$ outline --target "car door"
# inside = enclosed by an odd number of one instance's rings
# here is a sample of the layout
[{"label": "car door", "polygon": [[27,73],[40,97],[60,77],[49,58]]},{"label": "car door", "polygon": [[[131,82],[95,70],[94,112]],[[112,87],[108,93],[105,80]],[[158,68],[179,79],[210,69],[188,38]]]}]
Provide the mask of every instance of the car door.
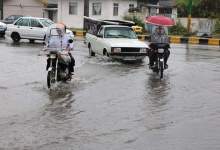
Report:
[{"label": "car door", "polygon": [[97,50],[99,54],[103,54],[103,50],[104,48],[103,43],[104,45],[103,41],[104,43],[103,39],[104,33],[104,29],[105,28],[101,27],[97,35],[96,44],[96,50]]},{"label": "car door", "polygon": [[18,20],[15,24],[15,32],[16,30],[19,34],[21,38],[29,38],[30,28],[29,26],[30,22],[29,18],[22,18]]},{"label": "car door", "polygon": [[43,39],[45,35],[45,32],[43,26],[37,19],[31,18],[30,21],[30,32],[31,36],[35,39]]}]

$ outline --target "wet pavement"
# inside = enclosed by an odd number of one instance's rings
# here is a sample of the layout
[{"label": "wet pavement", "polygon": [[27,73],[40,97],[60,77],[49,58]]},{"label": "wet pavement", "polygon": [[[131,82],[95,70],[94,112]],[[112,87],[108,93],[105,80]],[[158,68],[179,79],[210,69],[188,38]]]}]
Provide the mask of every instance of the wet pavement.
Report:
[{"label": "wet pavement", "polygon": [[74,78],[70,83],[57,85],[57,87],[50,91],[46,88],[46,73],[45,69],[46,57],[39,54],[40,49],[44,46],[40,43],[32,44],[24,42],[18,45],[11,44],[11,41],[0,39],[0,66],[1,70],[0,81],[0,150],[24,150],[99,150],[216,150],[220,149],[220,78],[220,47],[203,46],[172,45],[171,54],[169,61],[169,69],[165,71],[163,81],[148,69],[148,58],[142,64],[124,64],[107,58],[98,56],[91,58],[88,57],[88,51],[82,41],[76,41],[73,53],[76,60],[76,70]]}]

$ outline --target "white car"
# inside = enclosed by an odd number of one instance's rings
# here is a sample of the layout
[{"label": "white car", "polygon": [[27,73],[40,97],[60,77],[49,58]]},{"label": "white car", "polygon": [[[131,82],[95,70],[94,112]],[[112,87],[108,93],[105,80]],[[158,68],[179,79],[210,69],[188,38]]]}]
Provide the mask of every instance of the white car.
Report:
[{"label": "white car", "polygon": [[[31,41],[29,42],[34,42],[34,40],[45,40],[47,30],[50,25],[54,24],[54,22],[46,18],[28,17],[21,17],[12,24],[9,24],[7,27],[6,34],[9,38],[10,36],[14,42],[19,42],[21,38],[22,39],[28,39]],[[65,31],[69,34],[73,33],[69,30]]]},{"label": "white car", "polygon": [[0,23],[0,37],[3,37],[5,34],[6,28],[7,30],[7,25],[5,23],[1,22]]},{"label": "white car", "polygon": [[102,25],[97,34],[93,34],[92,32],[86,34],[86,37],[85,42],[86,42],[89,49],[89,52],[90,56],[94,56],[96,54],[105,55],[110,57],[127,61],[140,60],[141,60],[147,56],[147,53],[149,48],[147,44],[143,42],[138,40],[136,35],[132,29],[131,27],[118,25]]}]

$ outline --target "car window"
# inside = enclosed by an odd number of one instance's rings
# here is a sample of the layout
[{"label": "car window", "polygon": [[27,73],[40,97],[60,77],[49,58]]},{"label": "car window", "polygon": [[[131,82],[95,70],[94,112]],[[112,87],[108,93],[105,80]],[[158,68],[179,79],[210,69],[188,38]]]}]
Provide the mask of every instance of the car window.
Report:
[{"label": "car window", "polygon": [[50,26],[50,25],[54,24],[54,22],[48,19],[40,19],[40,22],[46,27]]},{"label": "car window", "polygon": [[136,39],[137,37],[133,30],[131,28],[125,27],[107,27],[105,30],[104,37],[107,38],[125,38]]},{"label": "car window", "polygon": [[98,34],[98,35],[103,37],[104,31],[104,30],[105,29],[101,28]]},{"label": "car window", "polygon": [[41,28],[42,26],[39,22],[39,21],[35,19],[31,19],[31,27],[37,27]]},{"label": "car window", "polygon": [[19,19],[16,23],[15,25],[22,26],[29,26],[29,19],[25,18],[21,18],[23,19]]}]

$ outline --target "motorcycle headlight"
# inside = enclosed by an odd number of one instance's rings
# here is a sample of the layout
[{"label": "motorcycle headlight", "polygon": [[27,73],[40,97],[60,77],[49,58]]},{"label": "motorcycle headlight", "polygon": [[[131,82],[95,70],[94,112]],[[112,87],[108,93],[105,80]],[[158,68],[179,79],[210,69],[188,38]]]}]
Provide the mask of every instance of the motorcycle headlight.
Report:
[{"label": "motorcycle headlight", "polygon": [[113,48],[112,51],[114,53],[120,53],[121,52],[121,48]]},{"label": "motorcycle headlight", "polygon": [[146,53],[147,51],[147,49],[145,48],[140,48],[140,53]]}]

